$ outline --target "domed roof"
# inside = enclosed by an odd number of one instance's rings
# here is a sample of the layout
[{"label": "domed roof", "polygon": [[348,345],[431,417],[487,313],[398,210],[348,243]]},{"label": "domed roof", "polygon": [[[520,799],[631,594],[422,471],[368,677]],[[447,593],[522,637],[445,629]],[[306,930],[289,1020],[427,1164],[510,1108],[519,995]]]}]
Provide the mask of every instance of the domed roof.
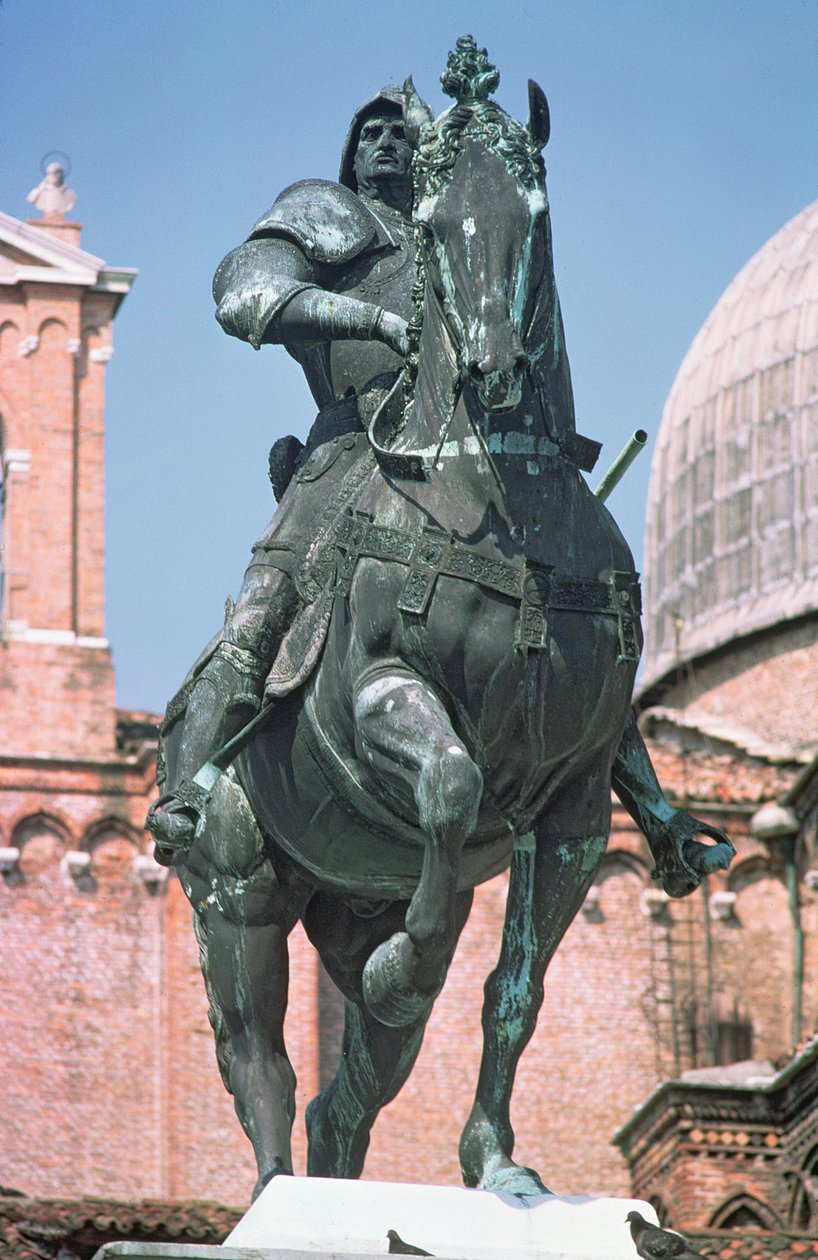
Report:
[{"label": "domed roof", "polygon": [[653,460],[648,501],[645,556],[646,590],[645,689],[680,665],[748,634],[772,628],[799,615],[818,610],[818,205],[817,201],[792,220],[757,253],[730,284],[691,345],[667,399]]}]

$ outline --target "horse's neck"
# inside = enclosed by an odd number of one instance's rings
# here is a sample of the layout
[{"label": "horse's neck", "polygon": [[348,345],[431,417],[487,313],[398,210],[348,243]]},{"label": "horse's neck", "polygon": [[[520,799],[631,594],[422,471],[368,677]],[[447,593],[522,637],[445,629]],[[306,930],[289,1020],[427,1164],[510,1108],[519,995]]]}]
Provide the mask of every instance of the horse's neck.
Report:
[{"label": "horse's neck", "polygon": [[563,438],[576,430],[572,384],[569,363],[565,345],[564,330],[558,297],[554,287],[551,310],[544,312],[532,337],[532,347],[529,352],[534,363],[534,370],[532,375],[546,412],[546,426],[557,439]]},{"label": "horse's neck", "polygon": [[417,374],[414,384],[411,403],[406,412],[406,422],[395,448],[401,450],[420,450],[427,454],[436,452],[441,442],[445,441],[459,398],[459,369],[452,340],[435,304],[429,302],[427,297],[419,348]]}]

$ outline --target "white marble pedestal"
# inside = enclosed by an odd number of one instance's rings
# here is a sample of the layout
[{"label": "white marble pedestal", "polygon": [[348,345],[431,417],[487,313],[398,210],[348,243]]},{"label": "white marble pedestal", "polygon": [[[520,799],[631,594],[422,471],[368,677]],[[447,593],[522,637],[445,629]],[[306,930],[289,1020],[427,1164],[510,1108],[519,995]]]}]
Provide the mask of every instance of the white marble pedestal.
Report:
[{"label": "white marble pedestal", "polygon": [[634,1260],[635,1250],[625,1216],[634,1207],[653,1222],[657,1218],[648,1204],[635,1200],[544,1195],[520,1198],[508,1193],[422,1185],[322,1179],[275,1177],[225,1242],[226,1246],[262,1249],[271,1247],[327,1254],[340,1251],[363,1256],[382,1256],[389,1251],[388,1231],[394,1230],[402,1240],[446,1260],[563,1260]]},{"label": "white marble pedestal", "polygon": [[458,1188],[280,1176],[273,1180],[220,1247],[161,1244],[115,1243],[100,1250],[94,1260],[290,1260],[353,1260],[390,1254],[389,1231],[395,1231],[402,1241],[444,1260],[637,1260],[626,1217],[631,1208],[640,1211],[645,1219],[658,1224],[649,1204],[638,1200],[544,1195],[519,1198],[511,1194]]}]

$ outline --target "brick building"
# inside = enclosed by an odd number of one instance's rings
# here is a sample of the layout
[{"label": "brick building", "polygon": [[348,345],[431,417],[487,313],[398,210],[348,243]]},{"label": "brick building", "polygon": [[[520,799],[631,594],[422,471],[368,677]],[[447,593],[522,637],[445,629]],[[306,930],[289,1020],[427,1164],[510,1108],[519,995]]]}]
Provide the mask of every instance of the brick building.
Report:
[{"label": "brick building", "polygon": [[[116,712],[111,658],[102,623],[104,373],[111,346],[111,321],[135,273],[111,268],[79,247],[80,227],[59,216],[26,223],[2,214],[0,221],[0,425],[5,491],[0,687],[3,739],[0,755],[0,1007],[3,1013],[6,1078],[0,1117],[0,1181],[37,1196],[101,1195],[120,1200],[208,1198],[235,1205],[245,1202],[254,1178],[251,1153],[218,1077],[187,903],[177,883],[153,865],[142,822],[152,789],[154,747],[150,715]],[[611,1139],[659,1085],[690,1070],[741,1059],[779,1060],[816,1027],[818,996],[812,984],[818,929],[812,834],[818,803],[818,726],[812,726],[810,653],[818,638],[817,608],[781,587],[768,618],[737,622],[746,591],[717,610],[726,629],[719,643],[705,633],[706,607],[681,610],[699,637],[686,640],[688,621],[650,641],[644,723],[659,774],[670,795],[730,832],[740,852],[731,872],[682,902],[669,904],[651,881],[647,848],[620,809],[599,876],[549,972],[541,1024],[518,1073],[513,1115],[519,1159],[536,1166],[555,1192],[630,1193],[630,1164]],[[482,885],[413,1077],[376,1124],[366,1172],[370,1178],[458,1182],[457,1138],[471,1104],[479,1057],[482,986],[498,955],[507,877]],[[288,1044],[299,1079],[295,1166],[304,1170],[303,1106],[330,1074],[338,1049],[339,1000],[302,935],[294,934]],[[679,587],[690,598],[704,526],[708,484],[695,459],[715,460],[716,440],[702,436],[681,451],[675,413],[667,412],[658,459],[688,517],[672,526]],[[713,1226],[724,1205],[684,1206],[681,1199],[667,1208],[678,1227]],[[796,548],[818,569],[818,545],[806,492]],[[799,366],[807,394],[782,405],[803,433],[815,387]],[[749,720],[766,685],[775,716]],[[704,673],[720,696],[714,715],[700,683]],[[808,460],[791,450],[792,476],[805,477]],[[753,412],[743,423],[749,432],[768,423]],[[782,493],[772,475],[765,484],[777,505]],[[656,565],[658,544],[649,542],[649,564]],[[791,303],[798,286],[780,286]]]}]

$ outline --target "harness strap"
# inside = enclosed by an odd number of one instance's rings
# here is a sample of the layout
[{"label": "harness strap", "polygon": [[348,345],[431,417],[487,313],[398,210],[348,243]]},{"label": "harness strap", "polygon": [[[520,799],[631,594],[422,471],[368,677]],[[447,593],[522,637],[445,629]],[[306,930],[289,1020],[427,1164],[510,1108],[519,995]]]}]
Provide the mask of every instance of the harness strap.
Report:
[{"label": "harness strap", "polygon": [[363,514],[347,512],[339,522],[336,539],[341,555],[337,569],[336,590],[343,596],[348,595],[359,558],[366,557],[387,560],[407,566],[409,571],[397,605],[402,612],[421,614],[427,610],[439,575],[461,578],[517,601],[519,608],[514,647],[522,650],[547,648],[548,644],[548,614],[558,610],[616,617],[618,626],[620,663],[640,659],[636,622],[641,612],[641,596],[637,573],[613,570],[608,581],[558,574],[553,567],[486,557],[455,540],[452,535],[429,526],[418,532],[382,525]]}]

